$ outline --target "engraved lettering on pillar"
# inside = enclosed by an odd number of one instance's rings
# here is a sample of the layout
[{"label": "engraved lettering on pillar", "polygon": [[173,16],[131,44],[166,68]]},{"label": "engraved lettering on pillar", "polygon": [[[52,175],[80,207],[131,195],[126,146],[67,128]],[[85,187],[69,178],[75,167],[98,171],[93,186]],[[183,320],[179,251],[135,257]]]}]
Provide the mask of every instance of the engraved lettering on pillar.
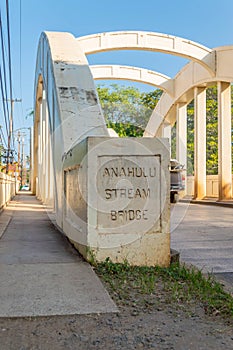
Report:
[{"label": "engraved lettering on pillar", "polygon": [[[141,233],[143,230],[153,226],[153,230],[160,230],[160,220],[159,220],[161,204],[160,193],[160,177],[161,179],[160,157],[151,155],[147,156],[140,155],[138,156],[98,156],[98,163],[97,185],[98,191],[98,228],[102,233],[114,232],[119,234],[128,232],[135,233]],[[157,219],[157,226],[155,221]]]}]

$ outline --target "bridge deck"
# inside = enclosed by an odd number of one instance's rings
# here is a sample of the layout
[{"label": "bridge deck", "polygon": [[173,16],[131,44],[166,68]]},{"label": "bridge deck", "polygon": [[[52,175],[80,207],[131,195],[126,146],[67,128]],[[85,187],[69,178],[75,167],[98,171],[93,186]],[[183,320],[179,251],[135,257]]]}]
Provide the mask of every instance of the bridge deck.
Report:
[{"label": "bridge deck", "polygon": [[61,233],[52,224],[43,206],[34,196],[25,193],[17,195],[0,216],[0,228],[2,236],[0,240],[0,296],[1,302],[0,317],[56,315],[82,314],[108,312],[116,312],[117,308],[90,266],[84,261]]},{"label": "bridge deck", "polygon": [[215,203],[211,200],[205,200],[206,205],[200,204],[191,204],[183,202],[179,203],[172,207],[171,218],[171,247],[180,252],[180,260],[188,264],[194,265],[200,269],[205,273],[213,273],[219,281],[223,283],[228,290],[233,294],[233,213],[232,202],[226,203],[224,207],[222,203]]}]

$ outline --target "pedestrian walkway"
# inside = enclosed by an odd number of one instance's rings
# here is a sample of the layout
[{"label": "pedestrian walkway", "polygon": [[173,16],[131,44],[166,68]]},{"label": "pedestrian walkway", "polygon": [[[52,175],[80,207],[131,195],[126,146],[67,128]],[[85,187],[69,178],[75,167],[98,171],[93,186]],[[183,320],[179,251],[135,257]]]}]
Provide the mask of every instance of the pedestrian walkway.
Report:
[{"label": "pedestrian walkway", "polygon": [[0,219],[0,282],[0,298],[1,302],[0,317],[13,317],[61,315],[116,312],[117,308],[89,264],[84,261],[63,235],[54,227],[41,203],[33,195],[24,193],[16,196],[1,214]]}]

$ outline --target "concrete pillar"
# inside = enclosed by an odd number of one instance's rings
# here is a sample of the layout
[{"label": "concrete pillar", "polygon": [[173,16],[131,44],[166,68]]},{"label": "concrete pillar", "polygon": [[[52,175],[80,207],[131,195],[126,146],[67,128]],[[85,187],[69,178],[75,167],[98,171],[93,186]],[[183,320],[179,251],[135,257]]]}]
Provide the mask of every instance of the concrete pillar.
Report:
[{"label": "concrete pillar", "polygon": [[38,172],[36,190],[36,194],[39,199],[41,199],[41,189],[42,183],[41,185],[42,177],[42,171],[41,173],[42,167],[42,102],[40,105],[40,113],[38,125]]},{"label": "concrete pillar", "polygon": [[44,173],[45,179],[45,202],[46,204],[49,200],[49,182],[50,178],[49,155],[49,135],[48,110],[46,105],[45,128],[45,161],[44,159],[45,167],[45,175]]},{"label": "concrete pillar", "polygon": [[[184,170],[187,174],[187,104],[182,103],[178,103],[180,104],[177,104],[176,115],[176,158],[183,166],[184,164]],[[186,194],[187,186],[187,175],[185,177],[185,189],[184,194]]]},{"label": "concrete pillar", "polygon": [[203,87],[196,87],[194,90],[194,198],[199,199],[203,199],[206,195],[206,89]]},{"label": "concrete pillar", "polygon": [[[35,121],[32,134],[31,143],[31,147],[32,151],[31,154],[32,155],[31,162],[31,190],[34,195],[36,195],[36,180],[38,176],[38,150],[39,146],[38,135],[39,123],[37,117],[38,119],[38,115],[36,115],[35,116]],[[37,106],[35,112],[37,114],[40,109],[39,106],[39,101],[36,102]]]},{"label": "concrete pillar", "polygon": [[168,138],[169,140],[169,145],[170,159],[171,157],[171,124],[167,123],[164,123],[163,126],[163,130],[162,135],[164,138]]},{"label": "concrete pillar", "polygon": [[176,157],[177,159],[180,163],[185,165],[185,170],[187,167],[187,105],[185,104],[178,104],[177,107],[176,129]]},{"label": "concrete pillar", "polygon": [[224,200],[232,198],[232,154],[231,125],[231,84],[223,82],[218,82],[218,165],[219,187],[219,200]]},{"label": "concrete pillar", "polygon": [[51,137],[49,140],[49,206],[54,209],[54,182],[53,165],[52,152],[51,141]]},{"label": "concrete pillar", "polygon": [[42,104],[42,114],[41,118],[42,122],[41,124],[42,128],[41,133],[41,153],[42,157],[41,170],[41,190],[40,188],[41,194],[41,199],[45,204],[46,196],[46,158],[47,160],[46,151],[46,125],[47,113],[46,96],[45,91],[43,91]]}]

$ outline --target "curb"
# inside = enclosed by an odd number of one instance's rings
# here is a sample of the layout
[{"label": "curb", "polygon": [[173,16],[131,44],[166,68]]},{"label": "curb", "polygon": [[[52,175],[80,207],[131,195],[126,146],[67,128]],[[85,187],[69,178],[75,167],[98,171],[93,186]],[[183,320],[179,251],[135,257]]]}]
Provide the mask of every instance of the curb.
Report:
[{"label": "curb", "polygon": [[183,198],[185,199],[180,199],[179,202],[184,203],[199,204],[204,205],[217,206],[233,208],[233,201],[226,202],[222,201],[203,199],[204,200],[187,199]]}]

